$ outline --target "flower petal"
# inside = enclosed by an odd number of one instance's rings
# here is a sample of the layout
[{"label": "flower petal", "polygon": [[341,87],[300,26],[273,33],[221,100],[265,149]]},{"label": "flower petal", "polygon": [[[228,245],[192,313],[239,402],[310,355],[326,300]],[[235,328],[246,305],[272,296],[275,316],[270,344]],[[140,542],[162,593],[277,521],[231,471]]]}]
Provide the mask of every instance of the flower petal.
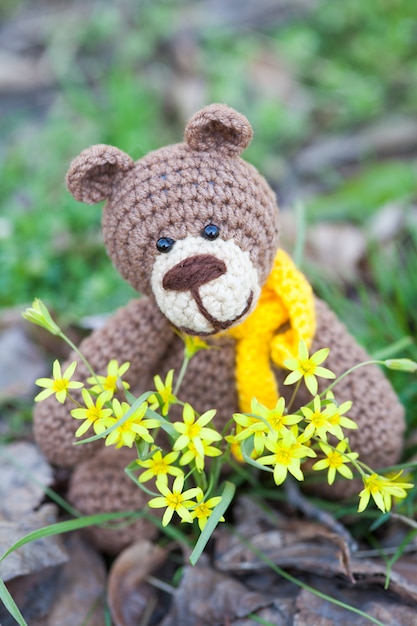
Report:
[{"label": "flower petal", "polygon": [[288,375],[283,382],[284,385],[289,385],[293,384],[302,378],[303,374],[299,370],[295,370]]},{"label": "flower petal", "polygon": [[275,465],[273,474],[275,483],[278,485],[282,484],[285,480],[287,475],[287,469],[284,465],[278,464],[276,465]]},{"label": "flower petal", "polygon": [[317,380],[316,379],[314,375],[310,374],[306,374],[304,377],[305,384],[308,390],[313,396],[317,394],[318,386]]}]

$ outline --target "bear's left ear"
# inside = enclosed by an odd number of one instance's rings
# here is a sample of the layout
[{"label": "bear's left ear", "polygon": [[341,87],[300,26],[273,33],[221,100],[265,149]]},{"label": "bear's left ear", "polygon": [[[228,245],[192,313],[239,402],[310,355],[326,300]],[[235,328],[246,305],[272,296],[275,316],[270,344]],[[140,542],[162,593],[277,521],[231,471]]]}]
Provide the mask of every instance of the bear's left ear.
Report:
[{"label": "bear's left ear", "polygon": [[72,162],[66,177],[67,186],[72,195],[78,200],[90,204],[94,204],[109,198],[112,194],[116,178],[119,173],[126,172],[134,167],[134,162],[127,154],[115,147],[102,144],[98,144],[86,149],[77,157]]},{"label": "bear's left ear", "polygon": [[188,121],[184,135],[185,140],[191,149],[200,152],[211,151],[222,154],[226,156],[237,157],[248,146],[252,138],[252,129],[246,117],[223,104],[211,104],[198,112]]}]

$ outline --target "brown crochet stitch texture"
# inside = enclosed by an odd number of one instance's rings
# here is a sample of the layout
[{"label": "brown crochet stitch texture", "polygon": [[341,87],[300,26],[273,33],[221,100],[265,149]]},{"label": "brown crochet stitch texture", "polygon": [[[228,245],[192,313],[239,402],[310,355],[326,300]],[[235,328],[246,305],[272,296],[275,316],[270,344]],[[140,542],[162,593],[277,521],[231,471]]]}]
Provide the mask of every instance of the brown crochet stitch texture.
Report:
[{"label": "brown crochet stitch texture", "polygon": [[[269,274],[278,244],[278,210],[273,192],[259,173],[238,156],[251,140],[252,130],[246,118],[224,105],[215,104],[207,107],[191,118],[185,130],[185,142],[156,150],[136,162],[120,150],[111,146],[100,145],[89,148],[73,161],[67,176],[68,188],[77,199],[91,204],[106,199],[103,215],[103,233],[109,255],[121,275],[146,297],[133,301],[119,311],[82,343],[81,350],[98,373],[104,373],[109,359],[132,362],[126,377],[135,393],[152,388],[152,377],[157,373],[163,376],[172,368],[178,369],[182,359],[182,343],[154,301],[150,278],[157,252],[156,241],[163,236],[176,240],[199,236],[209,222],[221,226],[221,239],[232,240],[242,250],[248,252],[262,284]],[[103,442],[74,446],[74,433],[79,424],[69,416],[69,404],[59,405],[51,398],[35,406],[35,436],[47,457],[56,465],[75,466],[68,497],[78,509],[86,513],[113,510],[118,511],[138,508],[146,502],[142,493],[124,474],[121,468],[133,458],[133,451],[104,448]],[[358,430],[349,432],[352,447],[373,468],[393,464],[400,454],[404,425],[403,410],[390,385],[378,367],[369,366],[348,376],[334,388],[336,399],[353,401],[351,416],[358,424]],[[200,352],[192,359],[181,389],[181,397],[189,402],[200,412],[217,408],[216,423],[220,429],[238,409],[234,375],[235,347],[231,338],[214,335],[207,340],[216,349]],[[318,325],[313,349],[328,346],[331,350],[327,365],[337,374],[368,358],[324,302],[316,301]],[[151,537],[153,531],[146,522],[141,521],[121,531],[96,530],[93,537],[106,551],[115,552],[140,536]],[[324,485],[320,493],[343,498],[349,491],[345,481],[329,491]],[[80,362],[76,377],[88,377],[84,366]],[[168,280],[181,280],[176,270]],[[210,268],[213,276],[224,267]],[[277,377],[282,380],[285,374],[277,371]],[[288,390],[281,385],[281,393]]]}]

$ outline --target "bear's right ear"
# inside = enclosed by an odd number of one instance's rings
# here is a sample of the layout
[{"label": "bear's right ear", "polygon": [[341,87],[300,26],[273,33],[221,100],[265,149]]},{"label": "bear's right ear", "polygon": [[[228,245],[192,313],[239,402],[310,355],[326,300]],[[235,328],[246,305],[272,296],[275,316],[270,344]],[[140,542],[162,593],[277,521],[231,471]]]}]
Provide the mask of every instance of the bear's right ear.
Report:
[{"label": "bear's right ear", "polygon": [[115,147],[102,144],[97,144],[85,150],[77,157],[72,162],[66,177],[67,186],[72,195],[78,200],[90,204],[94,204],[109,198],[112,194],[113,188],[117,175],[121,172],[125,172],[129,170],[134,166],[134,162],[127,154]]}]

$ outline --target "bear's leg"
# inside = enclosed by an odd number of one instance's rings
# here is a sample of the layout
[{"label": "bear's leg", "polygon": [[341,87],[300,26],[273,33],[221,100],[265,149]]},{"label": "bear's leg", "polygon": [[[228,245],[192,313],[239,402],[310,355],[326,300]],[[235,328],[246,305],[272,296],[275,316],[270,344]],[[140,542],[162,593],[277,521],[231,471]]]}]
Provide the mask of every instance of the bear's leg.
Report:
[{"label": "bear's leg", "polygon": [[[374,470],[390,466],[398,462],[401,453],[405,426],[404,410],[390,383],[378,365],[368,365],[358,369],[335,385],[333,392],[339,404],[350,399],[353,404],[348,416],[358,424],[357,430],[345,429],[352,451],[359,453],[359,458]],[[316,299],[317,323],[316,338],[311,349],[311,353],[323,347],[330,348],[329,358],[322,364],[331,370],[338,376],[353,366],[370,359],[369,355],[359,346],[340,321],[324,302]],[[351,482],[343,479],[331,486],[324,482],[316,489],[320,494],[330,497],[343,497],[357,491],[358,481]],[[299,405],[310,401],[312,397],[302,392],[297,400]],[[332,381],[319,379],[319,392],[326,388]]]},{"label": "bear's leg", "polygon": [[[80,511],[86,515],[91,515],[109,512],[117,512],[140,511],[145,508],[150,497],[126,475],[124,469],[135,457],[135,452],[128,448],[105,448],[102,440],[103,449],[90,459],[79,464],[73,472],[68,493],[68,500]],[[158,531],[155,525],[142,517],[133,521],[128,521],[116,528],[112,528],[108,525],[91,527],[86,530],[95,544],[109,554],[118,554],[123,548],[139,539],[152,539],[156,537]],[[152,515],[158,515],[158,510],[152,510]],[[115,525],[117,521],[110,523]]]}]

